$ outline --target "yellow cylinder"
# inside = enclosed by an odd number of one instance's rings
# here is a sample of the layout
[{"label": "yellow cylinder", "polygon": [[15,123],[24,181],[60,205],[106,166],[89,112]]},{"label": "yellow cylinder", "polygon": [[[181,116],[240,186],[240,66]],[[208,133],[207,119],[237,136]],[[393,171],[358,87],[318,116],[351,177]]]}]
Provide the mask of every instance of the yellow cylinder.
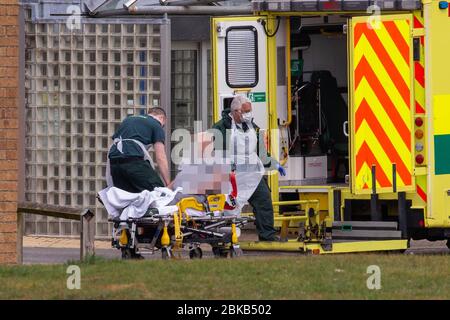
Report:
[{"label": "yellow cylinder", "polygon": [[120,245],[127,245],[128,243],[128,239],[127,234],[125,229],[124,228],[121,232],[121,237],[120,235],[119,241]]},{"label": "yellow cylinder", "polygon": [[232,244],[237,244],[238,242],[238,238],[236,230],[236,225],[233,223],[231,227],[232,229]]},{"label": "yellow cylinder", "polygon": [[161,238],[161,245],[164,246],[168,246],[170,244],[170,240],[167,228],[167,226],[165,225],[163,230],[163,234]]},{"label": "yellow cylinder", "polygon": [[174,214],[173,218],[174,230],[175,239],[174,248],[175,249],[181,248],[183,239],[181,229],[182,214],[181,209],[178,214]]}]

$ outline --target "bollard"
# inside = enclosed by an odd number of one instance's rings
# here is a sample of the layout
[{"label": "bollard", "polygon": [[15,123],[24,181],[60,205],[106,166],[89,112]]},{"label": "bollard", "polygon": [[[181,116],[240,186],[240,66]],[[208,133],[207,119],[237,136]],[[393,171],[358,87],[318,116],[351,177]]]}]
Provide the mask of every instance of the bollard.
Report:
[{"label": "bollard", "polygon": [[80,245],[80,261],[84,260],[90,256],[95,255],[95,214],[88,209],[81,214],[80,219],[81,224]]}]

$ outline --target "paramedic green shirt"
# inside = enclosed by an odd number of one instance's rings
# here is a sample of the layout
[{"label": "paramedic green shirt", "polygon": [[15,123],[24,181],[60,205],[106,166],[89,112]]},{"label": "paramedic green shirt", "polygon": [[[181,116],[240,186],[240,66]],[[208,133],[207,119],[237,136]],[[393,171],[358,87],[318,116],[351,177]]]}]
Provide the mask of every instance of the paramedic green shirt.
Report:
[{"label": "paramedic green shirt", "polygon": [[[165,143],[165,133],[159,121],[148,115],[140,115],[138,116],[129,116],[122,122],[117,131],[112,137],[113,140],[120,137],[123,139],[132,139],[140,141],[145,145],[149,145],[158,142]],[[139,145],[132,141],[123,141],[123,153],[120,153],[117,149],[116,145],[112,146],[109,153],[109,158],[111,159],[135,157],[145,158],[143,152]]]}]

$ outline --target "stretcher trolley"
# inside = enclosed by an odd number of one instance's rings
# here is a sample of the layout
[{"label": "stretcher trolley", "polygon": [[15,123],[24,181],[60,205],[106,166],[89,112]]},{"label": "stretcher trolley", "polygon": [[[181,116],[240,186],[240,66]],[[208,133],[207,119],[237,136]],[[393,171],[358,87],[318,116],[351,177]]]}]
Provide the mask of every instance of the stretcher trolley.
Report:
[{"label": "stretcher trolley", "polygon": [[[235,257],[243,254],[238,242],[239,228],[254,220],[254,217],[241,217],[237,214],[227,216],[226,212],[234,209],[236,205],[237,190],[234,172],[229,175],[233,190],[230,195],[220,194],[183,197],[176,205],[179,211],[168,214],[161,214],[157,208],[149,208],[143,218],[122,220],[118,217],[110,220],[113,224],[112,246],[122,251],[122,259],[131,259],[142,258],[141,253],[146,252],[153,254],[159,250],[164,260],[174,257],[176,252],[188,250],[191,259],[202,258],[201,244],[211,244],[213,255],[218,258]],[[201,214],[191,215],[192,211]]]},{"label": "stretcher trolley", "polygon": [[[210,244],[215,257],[234,257],[239,256],[243,253],[239,246],[238,239],[237,228],[248,223],[252,218],[243,218],[235,216],[226,216],[182,217],[177,213],[170,215],[162,215],[156,214],[138,219],[130,219],[127,221],[113,220],[114,224],[112,246],[122,251],[122,258],[127,259],[138,258],[143,249],[153,253],[160,249],[163,260],[171,258],[177,250],[189,250],[190,259],[201,258],[203,254],[200,244]],[[125,228],[119,229],[122,222],[126,222],[130,228]]]}]

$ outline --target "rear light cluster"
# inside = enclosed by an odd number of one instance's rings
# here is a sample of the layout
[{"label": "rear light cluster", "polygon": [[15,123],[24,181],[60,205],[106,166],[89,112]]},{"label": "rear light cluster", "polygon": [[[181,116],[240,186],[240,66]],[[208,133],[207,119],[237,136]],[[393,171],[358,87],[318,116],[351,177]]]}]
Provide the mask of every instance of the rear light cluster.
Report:
[{"label": "rear light cluster", "polygon": [[414,10],[421,9],[421,0],[366,0],[368,1],[360,0],[290,0],[252,0],[252,6],[254,11],[297,11],[301,12],[316,11],[366,11],[371,5],[377,5],[382,10]]},{"label": "rear light cluster", "polygon": [[424,130],[423,125],[424,127],[424,122],[423,118],[419,117],[418,116],[415,120],[415,124],[416,128],[415,133],[416,142],[415,146],[416,154],[415,160],[417,165],[423,165],[425,161],[425,158],[423,154],[425,148],[424,147]]}]

